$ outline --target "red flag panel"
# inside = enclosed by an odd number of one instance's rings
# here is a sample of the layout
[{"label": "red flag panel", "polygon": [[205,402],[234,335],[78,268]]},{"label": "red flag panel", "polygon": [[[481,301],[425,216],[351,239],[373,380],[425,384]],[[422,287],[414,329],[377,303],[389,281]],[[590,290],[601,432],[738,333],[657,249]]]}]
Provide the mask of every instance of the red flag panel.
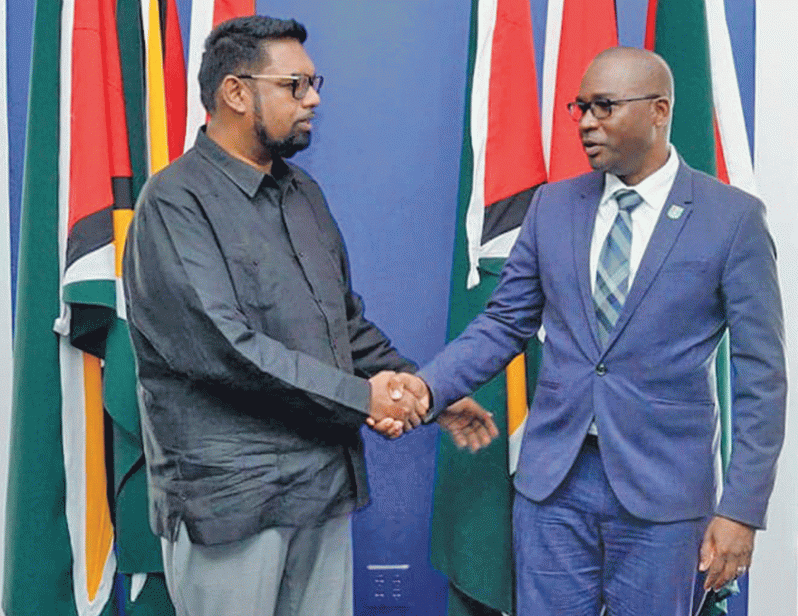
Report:
[{"label": "red flag panel", "polygon": [[498,0],[496,21],[493,38],[488,109],[488,129],[485,168],[485,205],[490,205],[546,181],[546,171],[542,147],[532,24],[529,0]]},{"label": "red flag panel", "polygon": [[564,0],[561,35],[558,59],[556,87],[554,102],[549,180],[554,181],[571,177],[589,171],[590,167],[580,142],[576,126],[566,109],[567,103],[573,100],[578,93],[582,76],[593,57],[602,51],[618,45],[616,16],[614,0]]},{"label": "red flag panel", "polygon": [[255,0],[216,0],[214,7],[213,27],[222,22],[235,17],[254,14],[255,10]]}]

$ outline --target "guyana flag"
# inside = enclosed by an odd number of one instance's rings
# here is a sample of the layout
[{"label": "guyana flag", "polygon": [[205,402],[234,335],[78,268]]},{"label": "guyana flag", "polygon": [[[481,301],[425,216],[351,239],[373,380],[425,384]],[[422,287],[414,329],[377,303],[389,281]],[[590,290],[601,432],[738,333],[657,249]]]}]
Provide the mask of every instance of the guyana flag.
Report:
[{"label": "guyana flag", "polygon": [[[535,188],[546,180],[541,139],[530,5],[528,0],[473,0],[472,7],[464,138],[461,161],[458,219],[453,267],[448,336],[455,338],[475,315],[481,311],[498,280],[499,271],[514,241]],[[494,413],[498,426],[511,436],[472,456],[459,453],[448,438],[441,437],[438,455],[432,527],[431,563],[450,579],[449,614],[491,613],[486,608],[510,613],[512,605],[511,468],[514,469],[528,404],[526,382],[535,383],[538,346],[533,344],[529,362],[522,355],[511,363],[505,374],[498,377],[475,393],[474,398]]]},{"label": "guyana flag", "polygon": [[[159,542],[149,529],[133,356],[129,342],[121,284],[121,255],[136,196],[147,176],[181,154],[186,138],[188,84],[176,0],[38,0],[36,7],[20,247],[13,384],[3,609],[7,616],[142,614],[174,614],[164,586]],[[193,11],[225,18],[254,12],[254,0],[194,1]],[[216,21],[206,21],[191,32],[203,40]]]}]

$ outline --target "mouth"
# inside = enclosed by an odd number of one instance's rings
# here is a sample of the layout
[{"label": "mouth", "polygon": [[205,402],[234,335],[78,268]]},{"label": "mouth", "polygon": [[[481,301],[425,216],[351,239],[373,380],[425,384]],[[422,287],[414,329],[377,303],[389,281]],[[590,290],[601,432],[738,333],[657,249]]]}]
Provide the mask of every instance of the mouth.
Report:
[{"label": "mouth", "polygon": [[312,129],[312,124],[311,120],[313,119],[314,115],[310,115],[297,121],[296,124],[297,128],[300,128],[308,131]]},{"label": "mouth", "polygon": [[603,147],[603,145],[599,143],[591,141],[582,141],[583,148],[588,157],[592,157],[598,155]]}]

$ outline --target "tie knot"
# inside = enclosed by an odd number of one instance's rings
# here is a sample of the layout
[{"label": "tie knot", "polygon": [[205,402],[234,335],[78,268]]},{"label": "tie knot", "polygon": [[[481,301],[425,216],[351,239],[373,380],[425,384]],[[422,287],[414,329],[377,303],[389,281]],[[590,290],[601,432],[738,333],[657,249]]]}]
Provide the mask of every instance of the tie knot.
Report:
[{"label": "tie knot", "polygon": [[630,213],[643,201],[642,197],[634,190],[630,189],[620,189],[613,194],[613,196],[616,200],[619,208]]}]

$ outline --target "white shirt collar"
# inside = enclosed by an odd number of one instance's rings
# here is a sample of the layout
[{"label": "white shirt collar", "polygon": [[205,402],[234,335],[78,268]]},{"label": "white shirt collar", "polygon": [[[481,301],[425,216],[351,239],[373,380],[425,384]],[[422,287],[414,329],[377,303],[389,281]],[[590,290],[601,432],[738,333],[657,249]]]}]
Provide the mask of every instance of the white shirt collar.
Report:
[{"label": "white shirt collar", "polygon": [[644,202],[640,207],[646,206],[661,209],[678,171],[679,163],[679,158],[674,146],[669,144],[669,157],[664,165],[633,187],[627,185],[615,175],[610,173],[605,173],[605,187],[599,205],[603,205],[612,198],[613,194],[619,189],[632,188],[643,198]]}]

